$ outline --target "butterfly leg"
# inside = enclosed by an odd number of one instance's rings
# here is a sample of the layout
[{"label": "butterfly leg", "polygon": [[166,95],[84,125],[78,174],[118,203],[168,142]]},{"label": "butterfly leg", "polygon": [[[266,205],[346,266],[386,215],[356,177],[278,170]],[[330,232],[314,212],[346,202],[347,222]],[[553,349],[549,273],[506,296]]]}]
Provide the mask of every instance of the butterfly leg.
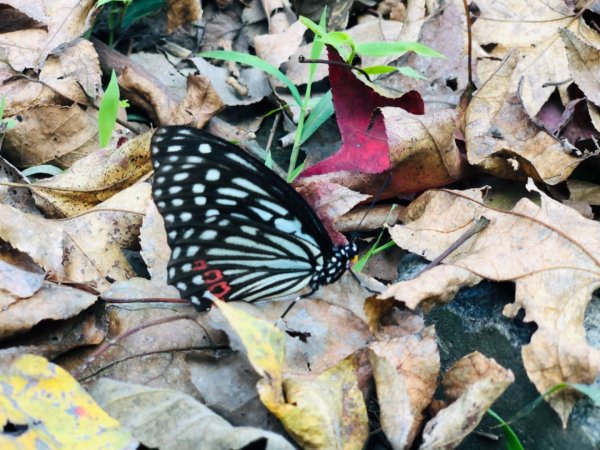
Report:
[{"label": "butterfly leg", "polygon": [[377,291],[372,289],[367,286],[361,281],[356,273],[350,268],[348,269],[351,275],[354,279],[359,285],[361,287],[367,291],[372,294],[380,294],[381,292],[382,291]]}]

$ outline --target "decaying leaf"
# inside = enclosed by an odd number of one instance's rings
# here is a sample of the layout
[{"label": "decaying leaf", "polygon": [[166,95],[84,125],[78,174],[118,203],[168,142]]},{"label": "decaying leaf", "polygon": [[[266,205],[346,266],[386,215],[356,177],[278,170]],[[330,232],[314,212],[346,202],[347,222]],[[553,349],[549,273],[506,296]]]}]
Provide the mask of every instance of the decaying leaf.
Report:
[{"label": "decaying leaf", "polygon": [[13,297],[5,293],[0,293],[0,303],[2,307],[0,314],[0,339],[28,331],[35,325],[44,320],[59,320],[71,318],[87,308],[97,301],[97,296],[81,290],[66,286],[58,285],[51,283],[46,283],[34,294],[26,298]]},{"label": "decaying leaf", "polygon": [[257,384],[259,395],[263,403],[282,423],[288,432],[305,448],[313,449],[354,448],[361,448],[368,433],[368,424],[365,404],[358,384],[354,359],[350,357],[328,370],[316,376],[302,377],[285,375],[283,363],[285,357],[284,336],[282,332],[266,321],[254,318],[231,305],[218,301],[218,307],[242,342],[245,352],[253,367],[261,377]]},{"label": "decaying leaf", "polygon": [[17,433],[4,431],[0,435],[0,448],[84,448],[93,442],[94,448],[137,449],[138,443],[120,424],[97,405],[92,398],[65,370],[41,357],[30,355],[24,355],[14,358],[8,357],[0,360],[0,415],[3,427],[15,427],[21,431]]},{"label": "decaying leaf", "polygon": [[410,448],[424,421],[424,411],[431,401],[437,386],[437,380],[440,369],[440,363],[434,328],[428,327],[419,332],[402,337],[374,342],[369,345],[369,357],[375,381],[380,410],[381,426],[394,449]]},{"label": "decaying leaf", "polygon": [[138,183],[122,191],[85,213],[61,222],[65,235],[65,255],[64,266],[67,278],[72,281],[96,284],[99,291],[104,291],[112,281],[128,279],[135,274],[122,251],[123,248],[137,247],[140,227],[151,195],[150,190],[150,185],[146,183]]},{"label": "decaying leaf", "polygon": [[560,29],[559,33],[565,45],[566,54],[569,62],[569,68],[572,76],[577,85],[585,94],[588,100],[592,101],[596,105],[600,106],[600,88],[599,90],[600,79],[598,75],[600,72],[600,47],[593,47],[579,38],[570,29]]},{"label": "decaying leaf", "polygon": [[179,450],[243,448],[258,442],[264,442],[264,450],[293,450],[294,446],[288,442],[280,435],[267,431],[249,427],[234,427],[194,398],[179,391],[153,388],[137,384],[124,383],[106,378],[102,378],[95,383],[91,389],[91,395],[114,417],[129,428],[133,435],[149,448],[155,448]]},{"label": "decaying leaf", "polygon": [[444,380],[445,391],[453,403],[441,411],[431,420],[427,423],[423,432],[423,441],[418,450],[450,449],[456,447],[477,425],[486,412],[496,400],[514,380],[513,372],[504,368],[494,361],[477,352],[462,357],[452,368],[445,373]]},{"label": "decaying leaf", "polygon": [[[568,28],[577,36],[597,47],[600,40],[600,35],[587,24],[582,16],[571,11],[563,0],[550,0],[533,4],[516,0],[485,0],[476,2],[482,13],[473,26],[473,37],[480,46],[490,46],[486,57],[479,57],[477,71],[481,80],[487,80],[498,66],[498,59],[503,59],[512,48],[519,48],[520,57],[510,83],[510,92],[516,92],[518,84],[523,80],[522,92],[523,106],[531,118],[535,116],[556,88],[556,83],[562,83],[571,77],[564,45],[559,35],[559,29]],[[567,85],[561,85],[558,89],[564,92]]]},{"label": "decaying leaf", "polygon": [[470,163],[498,176],[511,179],[530,177],[554,185],[566,179],[578,165],[581,160],[568,154],[560,141],[532,124],[516,96],[511,90],[511,79],[515,67],[520,61],[519,54],[513,51],[474,95],[466,111],[465,124],[465,136],[467,148],[467,155]]},{"label": "decaying leaf", "polygon": [[[587,343],[583,323],[583,317],[593,291],[600,285],[600,243],[596,238],[600,233],[600,225],[596,222],[582,217],[579,213],[539,192],[541,199],[540,207],[528,199],[522,199],[510,210],[505,211],[484,206],[481,190],[459,191],[442,190],[425,193],[407,209],[407,224],[391,228],[391,235],[399,246],[432,260],[447,248],[482,215],[491,221],[487,228],[467,241],[445,259],[443,265],[434,267],[414,279],[392,285],[382,294],[382,298],[394,297],[412,309],[417,307],[428,308],[436,303],[449,301],[460,287],[477,283],[483,278],[500,281],[513,280],[516,285],[515,303],[506,306],[504,313],[513,318],[522,307],[525,311],[525,321],[535,322],[538,328],[528,345],[523,347],[522,354],[527,373],[540,393],[561,382],[591,383],[600,373],[600,351]],[[565,427],[575,399],[570,394],[562,392],[548,400],[561,418]]]}]

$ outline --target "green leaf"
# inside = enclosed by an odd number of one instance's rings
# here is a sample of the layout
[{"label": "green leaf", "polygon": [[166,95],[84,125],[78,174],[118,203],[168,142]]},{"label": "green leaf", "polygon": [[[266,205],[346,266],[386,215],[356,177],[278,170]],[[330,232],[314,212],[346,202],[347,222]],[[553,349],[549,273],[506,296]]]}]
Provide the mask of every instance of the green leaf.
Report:
[{"label": "green leaf", "polygon": [[524,448],[515,432],[512,429],[503,419],[492,410],[488,409],[487,413],[492,417],[497,420],[500,424],[505,437],[507,450],[524,450]]},{"label": "green leaf", "polygon": [[361,69],[365,72],[370,75],[377,75],[389,73],[393,72],[398,71],[398,68],[390,66],[382,65],[375,65],[377,66],[372,66],[365,68]]},{"label": "green leaf", "polygon": [[356,53],[364,56],[379,57],[396,55],[400,56],[402,54],[411,51],[420,55],[430,57],[445,58],[444,55],[423,44],[416,42],[370,42],[368,43],[356,44],[355,49]]},{"label": "green leaf", "polygon": [[30,167],[22,171],[22,174],[27,177],[34,175],[41,174],[54,176],[59,174],[63,172],[63,170],[55,166],[51,165],[39,165],[37,166]]},{"label": "green leaf", "polygon": [[304,26],[315,34],[315,36],[319,37],[327,33],[325,28],[319,24],[317,24],[310,19],[306,17],[300,15],[299,20]]},{"label": "green leaf", "polygon": [[99,7],[109,3],[114,3],[119,2],[126,3],[131,0],[98,0],[96,4],[96,7]]},{"label": "green leaf", "polygon": [[304,169],[306,161],[303,161],[300,165],[293,170],[291,174],[288,178],[288,182],[292,182],[295,178],[299,176],[299,175]]},{"label": "green leaf", "polygon": [[333,115],[334,111],[332,100],[332,93],[330,89],[326,94],[321,97],[318,102],[312,110],[305,123],[300,141],[300,145],[302,144],[313,135],[320,126],[329,118]]},{"label": "green leaf", "polygon": [[134,22],[141,18],[161,10],[166,4],[166,0],[134,0],[132,4],[126,10],[122,20],[121,29],[128,28]]},{"label": "green leaf", "polygon": [[428,79],[415,70],[410,67],[406,66],[402,66],[398,68],[398,71],[402,74],[411,78],[418,79]]},{"label": "green leaf", "polygon": [[[347,63],[352,63],[353,58],[355,53],[355,44],[351,36],[346,33],[337,31],[335,31],[324,34],[317,39],[325,44],[333,46]],[[345,47],[349,47],[350,51],[346,50]]]},{"label": "green leaf", "polygon": [[199,53],[198,56],[208,58],[212,58],[236,62],[257,68],[275,77],[285,84],[292,95],[298,106],[302,107],[302,99],[298,90],[291,80],[284,75],[279,69],[263,60],[253,55],[249,55],[244,53],[231,51],[209,51]]},{"label": "green leaf", "polygon": [[116,123],[119,105],[119,88],[116,75],[113,69],[111,76],[111,78],[100,103],[98,118],[99,144],[101,148],[105,147],[109,142]]}]

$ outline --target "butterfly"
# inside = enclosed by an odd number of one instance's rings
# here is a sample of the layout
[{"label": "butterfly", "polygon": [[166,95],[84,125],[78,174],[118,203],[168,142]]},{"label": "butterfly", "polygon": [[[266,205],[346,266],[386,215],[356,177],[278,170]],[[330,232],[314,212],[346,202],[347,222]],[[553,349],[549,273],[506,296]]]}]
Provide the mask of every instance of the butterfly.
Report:
[{"label": "butterfly", "polygon": [[278,298],[297,293],[308,286],[312,295],[320,286],[336,282],[357,254],[356,243],[335,246],[311,206],[292,187],[259,161],[236,146],[201,130],[184,126],[170,126],[157,129],[152,139],[151,150],[154,171],[153,196],[158,209],[163,217],[172,254],[168,266],[168,283],[176,287],[182,296],[191,301],[200,311],[211,307],[211,294],[222,300],[251,302]]}]

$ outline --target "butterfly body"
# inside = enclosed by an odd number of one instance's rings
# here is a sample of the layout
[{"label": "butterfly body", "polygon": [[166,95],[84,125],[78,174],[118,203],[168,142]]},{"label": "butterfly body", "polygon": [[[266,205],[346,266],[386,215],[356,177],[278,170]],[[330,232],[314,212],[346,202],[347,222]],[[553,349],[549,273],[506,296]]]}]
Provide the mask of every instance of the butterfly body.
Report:
[{"label": "butterfly body", "polygon": [[335,247],[314,211],[296,191],[260,162],[237,147],[210,134],[190,127],[179,126],[159,128],[153,138],[151,147],[154,170],[153,195],[158,208],[165,221],[169,245],[172,251],[168,269],[169,283],[177,288],[182,295],[202,310],[211,307],[208,293],[225,300],[254,301],[281,297],[298,292],[307,286],[314,292],[322,285],[334,282],[341,276],[356,253],[355,243]]}]

